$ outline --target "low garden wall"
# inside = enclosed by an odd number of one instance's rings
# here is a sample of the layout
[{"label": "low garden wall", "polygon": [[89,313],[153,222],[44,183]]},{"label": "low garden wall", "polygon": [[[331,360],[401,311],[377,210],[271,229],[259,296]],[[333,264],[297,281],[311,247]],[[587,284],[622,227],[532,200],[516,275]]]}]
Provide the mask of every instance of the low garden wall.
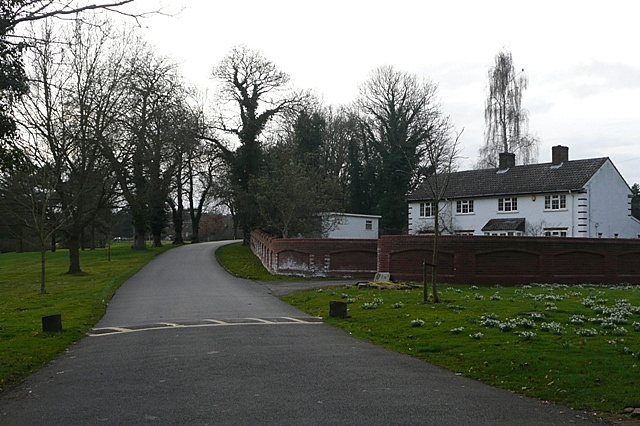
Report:
[{"label": "low garden wall", "polygon": [[373,239],[306,239],[302,238],[284,239],[277,239],[263,232],[256,231],[251,234],[251,246],[254,253],[259,257],[263,264],[271,273],[284,275],[316,276],[341,278],[347,277],[372,279],[377,270],[377,240]]},{"label": "low garden wall", "polygon": [[[640,284],[640,240],[622,239],[593,239],[534,237],[442,236],[439,241],[437,272],[439,282],[507,285],[537,283],[621,283]],[[406,280],[421,281],[423,276],[423,262],[432,263],[433,237],[407,235],[383,236],[377,240],[301,239],[276,239],[262,232],[253,232],[251,243],[253,250],[270,272],[277,274],[312,276],[347,277],[372,279],[376,272],[389,272],[394,281]]]},{"label": "low garden wall", "polygon": [[[477,284],[499,284],[504,285],[538,283],[561,283],[566,284],[589,283],[625,283],[640,284],[640,240],[622,239],[599,239],[532,237],[443,236],[439,240],[437,271],[438,281]],[[393,280],[422,280],[423,260],[431,264],[433,245],[433,236],[381,236],[378,246],[378,266],[380,271],[390,272]]]}]

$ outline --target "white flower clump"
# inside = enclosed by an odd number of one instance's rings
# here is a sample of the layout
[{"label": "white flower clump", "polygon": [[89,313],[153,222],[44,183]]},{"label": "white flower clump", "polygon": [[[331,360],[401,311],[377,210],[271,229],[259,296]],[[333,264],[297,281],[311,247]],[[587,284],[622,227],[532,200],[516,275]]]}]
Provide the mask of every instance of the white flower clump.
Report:
[{"label": "white flower clump", "polygon": [[425,322],[421,319],[415,319],[411,321],[411,326],[414,327],[421,327],[423,326]]}]

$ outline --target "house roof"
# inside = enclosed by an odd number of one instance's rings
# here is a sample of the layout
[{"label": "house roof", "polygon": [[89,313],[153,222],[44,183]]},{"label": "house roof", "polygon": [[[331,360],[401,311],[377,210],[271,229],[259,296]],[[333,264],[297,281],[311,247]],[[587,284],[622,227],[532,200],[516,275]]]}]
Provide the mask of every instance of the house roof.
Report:
[{"label": "house roof", "polygon": [[525,218],[510,218],[508,219],[492,219],[487,222],[482,229],[483,232],[496,231],[518,231],[525,232]]},{"label": "house roof", "polygon": [[[496,168],[456,172],[449,175],[449,180],[442,198],[453,199],[505,195],[534,194],[570,191],[580,191],[609,158],[599,158],[567,161],[558,166],[551,163],[543,163],[517,166],[504,170]],[[433,200],[434,180],[430,178],[406,197],[407,201]],[[438,187],[444,187],[447,175],[438,175]]]}]

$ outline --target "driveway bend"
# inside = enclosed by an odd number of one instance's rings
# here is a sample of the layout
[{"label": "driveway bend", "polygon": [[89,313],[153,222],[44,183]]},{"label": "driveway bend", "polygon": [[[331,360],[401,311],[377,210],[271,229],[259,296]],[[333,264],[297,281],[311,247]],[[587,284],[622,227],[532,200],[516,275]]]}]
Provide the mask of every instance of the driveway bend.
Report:
[{"label": "driveway bend", "polygon": [[357,339],[280,301],[267,286],[229,276],[215,261],[214,252],[223,242],[180,247],[166,252],[151,262],[121,287],[109,305],[106,314],[89,335],[48,366],[27,378],[23,384],[0,398],[0,425],[127,425],[148,424],[171,425],[411,425],[589,425],[606,423],[587,414],[557,405],[547,404],[465,378],[423,361],[387,350]]}]

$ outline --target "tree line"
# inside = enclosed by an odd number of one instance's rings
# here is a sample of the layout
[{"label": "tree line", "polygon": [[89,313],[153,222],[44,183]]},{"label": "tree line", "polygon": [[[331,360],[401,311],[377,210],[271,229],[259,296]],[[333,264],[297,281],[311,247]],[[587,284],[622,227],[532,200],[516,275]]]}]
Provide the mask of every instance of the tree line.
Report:
[{"label": "tree line", "polygon": [[[183,243],[183,219],[186,213],[193,227],[192,242],[199,242],[199,223],[204,212],[220,205],[232,217],[236,231],[245,235],[259,227],[278,237],[321,236],[320,212],[344,212],[382,215],[381,230],[385,234],[402,233],[408,228],[405,195],[424,182],[445,180],[428,178],[455,170],[459,133],[440,105],[437,83],[386,65],[373,70],[361,84],[356,99],[347,105],[323,105],[315,94],[292,87],[290,76],[258,51],[237,45],[210,71],[218,89],[210,101],[181,77],[176,62],[159,54],[130,27],[114,25],[104,14],[85,14],[87,8],[113,10],[134,0],[97,3],[13,0],[0,8],[0,207],[12,221],[17,234],[26,228],[39,239],[44,263],[44,247],[62,237],[69,248],[69,273],[80,272],[81,241],[86,231],[98,229],[108,235],[117,211],[129,213],[134,231],[133,249],[145,248],[145,235],[151,235],[156,246],[171,222],[176,243]],[[521,111],[521,96],[527,80],[515,73],[510,53],[501,51],[489,73],[490,87],[486,108],[487,130],[483,157],[487,163],[500,150],[522,150],[524,161],[535,159],[536,142],[526,131],[526,111]],[[432,188],[436,199],[445,188]],[[22,25],[21,37],[15,38],[16,26]],[[51,20],[60,14],[73,19]]]},{"label": "tree line", "polygon": [[54,234],[62,234],[70,249],[70,273],[80,272],[79,241],[88,226],[108,227],[113,210],[126,205],[135,228],[134,248],[145,248],[145,235],[150,232],[157,246],[170,219],[174,224],[177,242],[181,242],[181,222],[185,209],[190,213],[196,241],[199,216],[212,203],[225,205],[239,230],[245,233],[259,227],[283,237],[316,233],[318,213],[328,211],[381,214],[383,232],[396,233],[406,228],[405,194],[435,169],[426,154],[430,145],[451,143],[454,128],[440,108],[436,84],[386,65],[373,71],[360,89],[359,97],[349,106],[323,106],[311,92],[293,89],[289,76],[260,53],[245,46],[235,47],[211,72],[220,89],[208,110],[197,91],[181,78],[176,62],[160,55],[130,29],[118,27],[106,19],[86,17],[66,23],[44,21],[32,28],[29,38],[36,41],[24,53],[24,88],[10,103],[15,129],[3,136],[3,149],[13,155],[4,160],[1,184],[3,203],[45,243]]}]

